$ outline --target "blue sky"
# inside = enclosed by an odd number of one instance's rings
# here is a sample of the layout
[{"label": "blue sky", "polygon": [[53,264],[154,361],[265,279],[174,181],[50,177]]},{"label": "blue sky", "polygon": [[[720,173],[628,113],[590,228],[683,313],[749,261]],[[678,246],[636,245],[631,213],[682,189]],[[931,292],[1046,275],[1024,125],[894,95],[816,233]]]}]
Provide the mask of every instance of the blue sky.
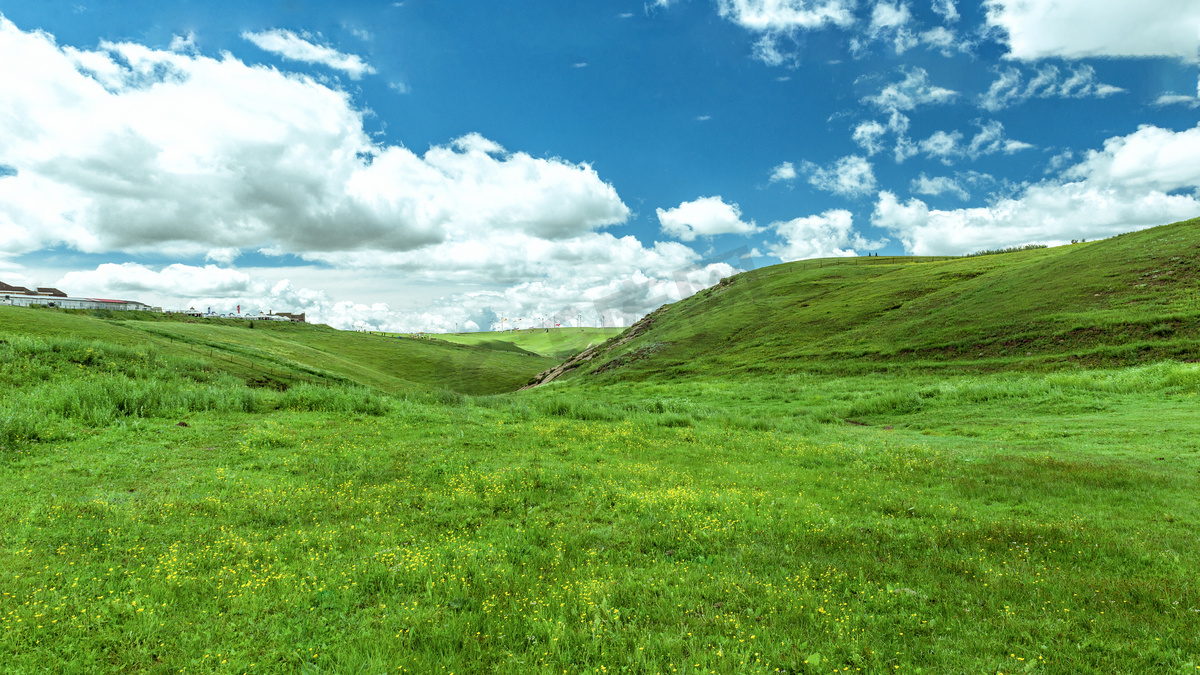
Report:
[{"label": "blue sky", "polygon": [[1199,5],[1171,0],[910,0],[689,0],[564,2],[548,0],[364,3],[0,2],[0,54],[10,66],[0,80],[0,280],[59,286],[74,294],[138,298],[166,306],[297,310],[337,326],[405,330],[489,327],[498,319],[621,324],[743,268],[812,257],[888,254],[961,254],[994,247],[1096,238],[1200,215]]}]

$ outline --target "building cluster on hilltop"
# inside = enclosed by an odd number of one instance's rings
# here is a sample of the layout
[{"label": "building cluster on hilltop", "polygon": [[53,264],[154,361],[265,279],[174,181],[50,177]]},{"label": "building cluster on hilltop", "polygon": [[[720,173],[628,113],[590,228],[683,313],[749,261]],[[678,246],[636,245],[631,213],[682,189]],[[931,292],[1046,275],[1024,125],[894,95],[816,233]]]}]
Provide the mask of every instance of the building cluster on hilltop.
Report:
[{"label": "building cluster on hilltop", "polygon": [[[57,288],[45,287],[37,287],[35,291],[25,287],[11,285],[0,281],[0,305],[19,306],[25,307],[40,306],[58,309],[82,309],[86,310],[103,309],[122,311],[140,311],[164,313],[162,307],[154,307],[138,301],[112,299],[72,297]],[[305,313],[276,313],[270,312],[264,313],[230,314],[224,315],[211,312],[200,312],[194,309],[183,311],[167,310],[167,314],[180,314],[202,318],[235,318],[258,320],[305,322]]]},{"label": "building cluster on hilltop", "polygon": [[0,282],[0,304],[16,306],[43,306],[64,309],[105,309],[123,311],[143,311],[162,312],[161,308],[153,307],[137,301],[97,298],[71,297],[59,289],[46,287],[39,287],[35,290]]}]

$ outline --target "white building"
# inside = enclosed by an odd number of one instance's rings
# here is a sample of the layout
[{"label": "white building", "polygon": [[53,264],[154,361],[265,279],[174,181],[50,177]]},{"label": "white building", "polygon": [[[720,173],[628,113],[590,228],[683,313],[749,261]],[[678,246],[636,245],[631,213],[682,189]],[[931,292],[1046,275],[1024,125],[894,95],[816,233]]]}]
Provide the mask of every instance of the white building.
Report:
[{"label": "white building", "polygon": [[78,298],[55,296],[29,295],[0,293],[0,305],[27,307],[37,305],[53,308],[70,309],[106,309],[120,311],[156,311],[152,307],[141,302],[121,300],[92,298]]}]

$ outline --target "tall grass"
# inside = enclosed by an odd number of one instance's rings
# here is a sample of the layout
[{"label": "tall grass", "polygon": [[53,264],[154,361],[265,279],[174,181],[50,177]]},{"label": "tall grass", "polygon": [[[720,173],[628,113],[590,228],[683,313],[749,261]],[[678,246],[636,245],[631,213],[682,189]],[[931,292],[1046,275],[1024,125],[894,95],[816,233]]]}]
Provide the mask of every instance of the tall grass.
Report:
[{"label": "tall grass", "polygon": [[903,414],[914,413],[933,406],[945,406],[1003,401],[1042,401],[1091,396],[1099,394],[1145,394],[1149,393],[1188,394],[1200,393],[1200,364],[1166,361],[1142,366],[1111,370],[1062,371],[1043,375],[1021,374],[958,378],[922,383],[899,379],[889,386],[871,387],[850,402],[834,406],[842,416],[851,417],[885,414]]},{"label": "tall grass", "polygon": [[364,387],[345,387],[337,388],[308,384],[301,384],[290,388],[278,396],[277,407],[281,409],[296,411],[327,412],[339,412],[355,414],[384,415],[389,411],[389,399],[375,391]]},{"label": "tall grass", "polygon": [[107,427],[123,419],[180,417],[195,412],[242,413],[264,412],[275,409],[377,415],[386,414],[389,408],[388,397],[363,387],[332,387],[303,384],[282,392],[251,388],[240,379],[213,369],[200,360],[160,355],[154,351],[71,338],[47,339],[12,336],[0,342],[0,447],[9,448],[54,438],[56,429],[67,422],[91,428]]}]

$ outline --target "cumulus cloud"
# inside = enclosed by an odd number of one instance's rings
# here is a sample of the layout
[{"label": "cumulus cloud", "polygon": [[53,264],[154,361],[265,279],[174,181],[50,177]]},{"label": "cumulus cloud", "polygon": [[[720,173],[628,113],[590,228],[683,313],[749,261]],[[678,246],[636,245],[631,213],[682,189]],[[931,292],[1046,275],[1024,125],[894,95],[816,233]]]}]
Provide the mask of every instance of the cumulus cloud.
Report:
[{"label": "cumulus cloud", "polygon": [[919,39],[908,25],[912,22],[912,15],[908,5],[902,2],[894,3],[881,0],[874,5],[864,36],[851,40],[852,49],[857,52],[862,50],[871,41],[890,41],[896,54],[901,54],[919,44]]},{"label": "cumulus cloud", "polygon": [[998,77],[990,86],[987,92],[980,96],[979,105],[986,110],[995,111],[1021,103],[1031,98],[1063,97],[1068,98],[1102,98],[1126,91],[1121,88],[1098,81],[1094,68],[1088,65],[1077,66],[1064,76],[1057,66],[1047,65],[1035,71],[1028,83],[1024,82],[1020,70],[1012,67],[996,69]]},{"label": "cumulus cloud", "polygon": [[940,159],[944,163],[948,165],[953,163],[953,158],[963,155],[959,145],[964,137],[959,131],[947,132],[939,130],[926,139],[919,142],[918,146],[922,152],[931,157]]},{"label": "cumulus cloud", "polygon": [[342,53],[328,46],[315,44],[308,39],[313,36],[301,36],[291,31],[280,29],[273,29],[259,32],[243,32],[241,36],[265,51],[273,53],[290,60],[323,65],[332,69],[344,72],[352,79],[359,79],[365,74],[373,74],[377,71],[357,55]]},{"label": "cumulus cloud", "polygon": [[852,136],[853,141],[867,152],[868,156],[873,156],[883,150],[883,138],[889,129],[877,121],[869,120],[855,126]]},{"label": "cumulus cloud", "polygon": [[530,280],[570,278],[604,279],[618,277],[636,270],[652,271],[673,269],[690,263],[697,256],[690,248],[677,242],[659,242],[647,247],[634,236],[616,237],[609,233],[592,233],[569,239],[552,241],[521,234],[493,232],[455,238],[437,245],[414,251],[397,252],[355,251],[308,253],[301,255],[302,259],[344,269],[361,270],[365,273],[383,270],[403,273],[408,279],[461,284],[515,284]]},{"label": "cumulus cloud", "polygon": [[784,162],[772,169],[769,183],[781,182],[789,182],[795,179],[798,174],[792,162]]},{"label": "cumulus cloud", "polygon": [[759,231],[754,221],[743,221],[741,211],[737,204],[726,204],[720,196],[713,196],[682,203],[677,207],[665,210],[660,208],[656,211],[663,232],[684,241],[692,241],[701,236],[713,236],[723,234],[749,234]]},{"label": "cumulus cloud", "polygon": [[[956,48],[957,34],[952,30],[940,26],[929,30],[921,32],[919,36],[919,41],[930,49],[938,51],[944,56],[948,57],[953,55]],[[957,49],[961,51],[966,47],[959,46]]]},{"label": "cumulus cloud", "polygon": [[894,155],[895,161],[899,163],[918,153],[917,145],[907,137],[910,121],[908,117],[897,110],[893,110],[885,124],[875,120],[868,120],[855,126],[852,135],[854,142],[865,150],[870,157],[885,149],[885,137],[890,134],[895,135]]},{"label": "cumulus cloud", "polygon": [[997,153],[1011,154],[1034,147],[1030,144],[1006,137],[1003,125],[995,120],[984,122],[978,119],[975,123],[980,129],[968,143],[964,143],[965,136],[959,131],[948,132],[939,130],[917,144],[920,151],[931,158],[940,160],[946,166],[952,165],[957,158],[968,157],[974,160],[980,157]]},{"label": "cumulus cloud", "polygon": [[932,196],[939,196],[943,194],[951,194],[964,201],[970,200],[970,192],[957,180],[947,176],[928,177],[923,171],[918,178],[913,180],[910,185],[910,191],[916,194]]},{"label": "cumulus cloud", "polygon": [[944,21],[948,23],[952,23],[958,21],[960,16],[956,6],[955,0],[933,0],[932,4],[932,8],[934,12],[942,16]]},{"label": "cumulus cloud", "polygon": [[49,34],[23,31],[0,18],[0,59],[29,66],[0,70],[0,118],[0,154],[16,174],[0,180],[0,249],[15,254],[61,245],[87,252],[122,250],[204,255],[213,249],[269,249],[307,254],[365,251],[404,252],[441,243],[469,241],[480,229],[552,241],[572,239],[627,220],[630,210],[589,165],[509,151],[475,133],[420,155],[404,147],[375,145],[363,129],[363,113],[353,106],[348,94],[305,77],[246,64],[226,54],[219,59],[150,49],[133,43],[103,43],[93,52],[58,46]]},{"label": "cumulus cloud", "polygon": [[1066,178],[1127,190],[1155,190],[1166,192],[1187,188],[1200,187],[1200,164],[1195,159],[1200,156],[1200,125],[1184,131],[1178,132],[1150,125],[1143,125],[1135,132],[1126,136],[1109,138],[1105,141],[1103,150],[1090,150],[1082,161],[1064,172]]},{"label": "cumulus cloud", "polygon": [[1001,30],[1006,37],[1010,58],[1029,61],[1053,57],[1072,59],[1095,57],[1171,57],[1192,63],[1200,60],[1200,3],[1177,0],[1144,0],[1137,2],[1122,0],[985,0],[988,24]]},{"label": "cumulus cloud", "polygon": [[873,167],[867,159],[858,155],[851,155],[837,160],[834,164],[826,167],[819,166],[811,162],[804,162],[803,169],[808,176],[808,182],[818,189],[840,195],[852,197],[861,195],[874,190],[876,185],[876,179],[873,172]]},{"label": "cumulus cloud", "polygon": [[797,31],[819,29],[826,26],[849,27],[855,22],[853,11],[856,0],[717,0],[718,13],[721,17],[761,36],[754,45],[754,56],[768,65],[778,66],[795,59],[795,55],[780,48],[780,39],[794,35]]},{"label": "cumulus cloud", "polygon": [[218,248],[212,249],[205,254],[205,259],[221,263],[228,265],[233,263],[241,254],[241,250],[236,247],[227,247],[225,248]]},{"label": "cumulus cloud", "polygon": [[54,285],[87,296],[133,298],[172,309],[193,308],[231,314],[240,306],[242,312],[306,312],[308,322],[323,323],[345,330],[359,329],[407,332],[466,330],[512,327],[529,328],[547,324],[626,326],[665,303],[677,301],[754,264],[746,251],[736,251],[702,261],[694,254],[679,267],[650,271],[634,270],[600,280],[588,275],[526,282],[502,289],[456,293],[435,299],[422,309],[394,308],[385,302],[342,298],[296,283],[281,275],[302,273],[319,289],[337,285],[326,277],[337,272],[324,269],[260,269],[249,272],[210,265],[203,266],[171,265],[159,269],[135,263],[99,265],[95,270],[67,273]]},{"label": "cumulus cloud", "polygon": [[972,139],[964,153],[973,159],[983,156],[1001,152],[1005,154],[1010,154],[1035,147],[1031,144],[1005,137],[1003,124],[998,121],[991,120],[987,122],[976,122],[980,130]]},{"label": "cumulus cloud", "polygon": [[1153,104],[1157,106],[1180,105],[1185,105],[1189,107],[1200,107],[1200,96],[1194,96],[1182,94],[1178,94],[1174,92],[1167,92],[1157,97]]},{"label": "cumulus cloud", "polygon": [[75,271],[67,273],[58,283],[74,292],[122,297],[131,294],[160,293],[166,296],[197,296],[234,297],[252,290],[251,276],[238,270],[211,265],[200,267],[181,264],[173,264],[157,270],[138,263],[105,263],[90,271]]},{"label": "cumulus cloud", "polygon": [[895,234],[911,254],[960,254],[978,250],[1030,243],[1058,244],[1074,239],[1092,239],[1194,217],[1200,213],[1200,165],[1193,160],[1200,151],[1200,126],[1180,132],[1145,125],[1131,135],[1107,139],[1102,150],[1091,150],[1084,160],[1064,171],[1058,178],[1031,185],[1012,196],[995,199],[989,206],[949,210],[930,209],[924,201],[914,198],[902,203],[891,191],[880,192],[872,217],[872,223]]},{"label": "cumulus cloud", "polygon": [[189,32],[185,35],[174,35],[169,45],[168,49],[171,51],[186,53],[194,53],[196,49],[195,35],[194,32]]},{"label": "cumulus cloud", "polygon": [[910,69],[901,68],[900,72],[904,73],[904,80],[886,85],[878,94],[865,97],[860,101],[886,112],[910,111],[920,106],[951,103],[958,96],[958,92],[931,84],[926,69],[915,67]]},{"label": "cumulus cloud", "polygon": [[721,16],[748,30],[759,32],[785,33],[799,29],[814,29],[832,25],[845,28],[854,23],[853,9],[855,4],[854,0],[717,0],[718,11]]},{"label": "cumulus cloud", "polygon": [[852,257],[858,255],[856,248],[867,251],[881,249],[888,240],[869,241],[853,230],[852,214],[846,210],[839,209],[827,211],[821,214],[772,223],[769,227],[781,237],[780,241],[769,246],[769,253],[785,262],[805,259],[829,257]]}]

